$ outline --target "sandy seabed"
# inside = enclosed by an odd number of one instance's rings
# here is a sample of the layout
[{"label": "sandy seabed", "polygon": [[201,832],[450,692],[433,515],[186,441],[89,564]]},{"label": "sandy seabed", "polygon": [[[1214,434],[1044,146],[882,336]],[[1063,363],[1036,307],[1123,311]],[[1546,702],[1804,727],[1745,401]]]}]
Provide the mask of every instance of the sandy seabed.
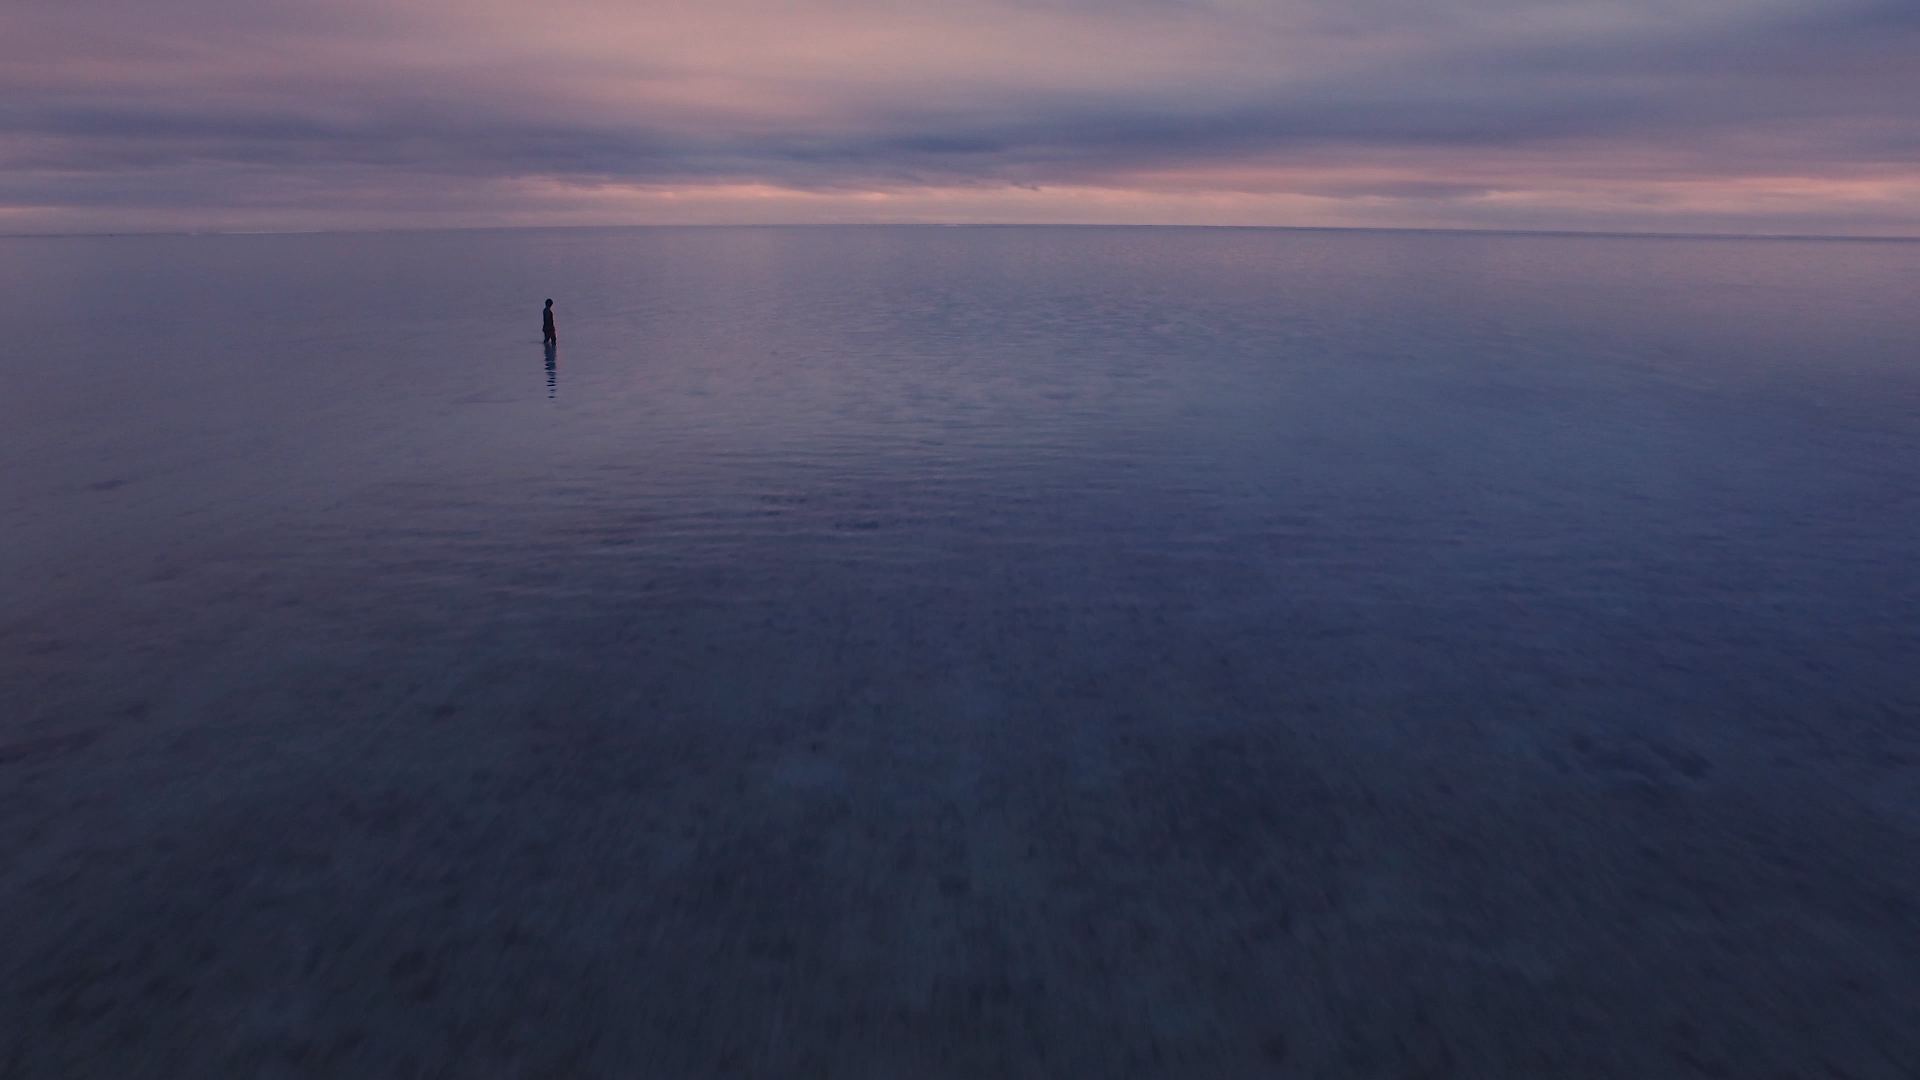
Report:
[{"label": "sandy seabed", "polygon": [[[501,570],[500,551],[543,550],[532,532],[503,542],[497,520],[482,534],[410,526],[352,565],[246,552],[157,565],[150,581],[93,606],[6,627],[1,643],[20,660],[5,696],[18,722],[0,748],[1,1074],[11,1080],[75,1077],[1568,1077],[1902,1078],[1920,1075],[1920,843],[1907,716],[1828,686],[1817,664],[1764,663],[1736,639],[1620,638],[1657,618],[1588,621],[1510,597],[1449,615],[1378,587],[1371,612],[1352,603],[1356,582],[1302,587],[1279,611],[1208,551],[1080,572],[1041,551],[944,583],[868,574],[823,546],[771,570],[662,569],[619,552],[617,521],[553,543],[540,569]],[[875,543],[885,528],[847,519],[847,544]],[[1844,632],[1803,611],[1807,642]],[[1701,619],[1696,602],[1673,600],[1669,621]],[[1529,616],[1558,640],[1515,630]]]}]

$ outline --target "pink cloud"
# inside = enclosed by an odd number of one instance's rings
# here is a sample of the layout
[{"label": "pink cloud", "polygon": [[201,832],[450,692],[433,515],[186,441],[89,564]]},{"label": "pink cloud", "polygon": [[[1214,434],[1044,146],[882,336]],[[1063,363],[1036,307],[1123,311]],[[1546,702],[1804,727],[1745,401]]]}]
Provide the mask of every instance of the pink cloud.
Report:
[{"label": "pink cloud", "polygon": [[1920,69],[1920,13],[1878,0],[1707,0],[1680,12],[1648,0],[1553,6],[1494,0],[1439,6],[1380,0],[1293,3],[957,0],[943,5],[727,0],[638,4],[553,0],[534,9],[498,2],[321,5],[204,0],[15,1],[0,16],[0,200],[7,229],[284,227],[714,220],[1087,220],[1764,231],[1920,232]]}]

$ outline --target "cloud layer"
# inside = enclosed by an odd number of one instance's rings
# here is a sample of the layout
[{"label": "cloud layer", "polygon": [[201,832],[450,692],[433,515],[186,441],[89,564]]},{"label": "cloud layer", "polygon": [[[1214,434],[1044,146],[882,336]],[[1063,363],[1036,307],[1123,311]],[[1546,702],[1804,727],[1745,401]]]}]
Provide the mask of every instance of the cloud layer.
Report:
[{"label": "cloud layer", "polygon": [[156,228],[292,228],[680,221],[1080,221],[1489,227],[1920,235],[1920,7],[1909,0],[1451,0],[949,0],[912,6],[878,0],[550,0],[526,7],[493,0],[12,0],[0,13],[0,232]]}]

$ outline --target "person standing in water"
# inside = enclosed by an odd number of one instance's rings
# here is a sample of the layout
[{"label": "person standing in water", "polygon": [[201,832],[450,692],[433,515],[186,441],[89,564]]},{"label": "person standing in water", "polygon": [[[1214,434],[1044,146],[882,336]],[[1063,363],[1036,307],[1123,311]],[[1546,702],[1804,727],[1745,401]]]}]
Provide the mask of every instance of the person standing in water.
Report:
[{"label": "person standing in water", "polygon": [[546,300],[543,312],[543,336],[546,344],[556,344],[557,340],[553,309],[553,299]]}]

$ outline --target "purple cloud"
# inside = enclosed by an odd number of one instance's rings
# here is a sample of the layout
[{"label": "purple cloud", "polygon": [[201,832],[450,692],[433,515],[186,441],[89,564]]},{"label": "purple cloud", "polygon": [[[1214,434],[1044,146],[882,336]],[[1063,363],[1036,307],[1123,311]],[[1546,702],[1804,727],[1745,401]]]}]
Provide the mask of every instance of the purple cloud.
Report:
[{"label": "purple cloud", "polygon": [[915,9],[865,0],[661,2],[626,9],[587,0],[552,0],[533,9],[499,3],[305,4],[226,0],[14,0],[0,15],[0,231],[108,227],[278,227],[677,220],[1164,220],[1920,234],[1920,7],[1883,0],[1621,0],[1572,4],[1316,0],[1284,5],[1226,0],[959,0]]}]

